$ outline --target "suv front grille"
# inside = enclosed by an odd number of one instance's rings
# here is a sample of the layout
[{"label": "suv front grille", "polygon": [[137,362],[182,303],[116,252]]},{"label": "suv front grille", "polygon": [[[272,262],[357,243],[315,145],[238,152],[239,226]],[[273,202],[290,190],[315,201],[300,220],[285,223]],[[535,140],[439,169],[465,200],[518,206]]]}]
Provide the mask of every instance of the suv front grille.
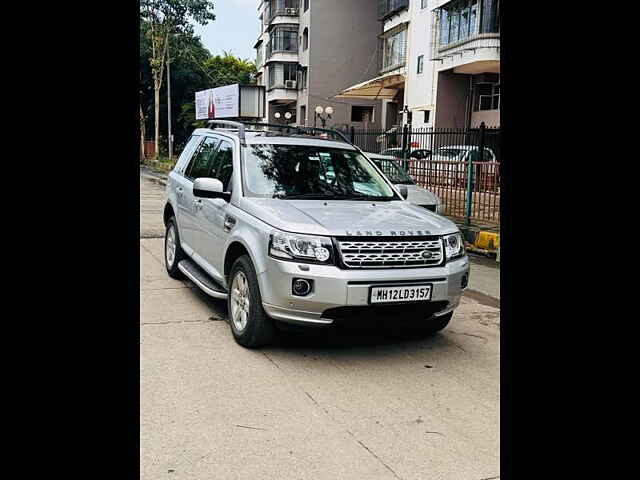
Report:
[{"label": "suv front grille", "polygon": [[443,243],[438,237],[422,237],[385,240],[368,238],[338,238],[337,242],[343,264],[348,268],[394,268],[436,266],[442,264],[443,256]]}]

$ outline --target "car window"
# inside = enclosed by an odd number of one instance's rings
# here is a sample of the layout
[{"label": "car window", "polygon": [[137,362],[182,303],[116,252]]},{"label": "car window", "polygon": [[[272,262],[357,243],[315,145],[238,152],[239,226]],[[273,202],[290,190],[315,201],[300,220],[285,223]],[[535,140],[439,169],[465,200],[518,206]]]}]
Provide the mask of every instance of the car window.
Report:
[{"label": "car window", "polygon": [[185,176],[191,179],[206,177],[213,178],[210,173],[216,147],[219,141],[212,137],[207,137],[203,142],[193,157],[189,166],[186,171]]},{"label": "car window", "polygon": [[233,146],[230,142],[223,140],[220,144],[212,164],[211,175],[212,178],[216,178],[222,182],[224,191],[229,191],[228,189],[233,171]]},{"label": "car window", "polygon": [[193,153],[196,149],[202,139],[202,136],[196,135],[192,135],[179,157],[175,167],[177,171],[183,172],[188,164],[191,157]]}]

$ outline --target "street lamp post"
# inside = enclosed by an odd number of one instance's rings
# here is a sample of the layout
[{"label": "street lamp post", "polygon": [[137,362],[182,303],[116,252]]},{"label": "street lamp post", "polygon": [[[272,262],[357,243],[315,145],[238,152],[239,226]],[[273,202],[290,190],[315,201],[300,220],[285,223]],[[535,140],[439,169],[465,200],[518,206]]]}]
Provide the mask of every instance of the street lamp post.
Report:
[{"label": "street lamp post", "polygon": [[314,127],[316,124],[316,119],[318,118],[321,120],[323,128],[326,128],[326,123],[327,119],[331,119],[331,116],[334,112],[333,108],[330,106],[323,108],[322,106],[318,106],[315,108]]}]

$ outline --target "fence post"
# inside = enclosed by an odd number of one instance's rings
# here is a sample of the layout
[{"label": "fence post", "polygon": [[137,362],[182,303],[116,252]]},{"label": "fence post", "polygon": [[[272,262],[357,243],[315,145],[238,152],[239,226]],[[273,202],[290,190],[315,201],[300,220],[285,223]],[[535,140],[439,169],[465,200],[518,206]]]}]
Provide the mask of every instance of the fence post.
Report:
[{"label": "fence post", "polygon": [[350,140],[353,145],[355,138],[355,129],[353,125],[350,128]]},{"label": "fence post", "polygon": [[[468,156],[467,179],[467,193],[466,198],[465,221],[465,225],[470,225],[470,219],[472,211],[473,193],[473,176],[474,172],[473,161],[473,156],[470,151]],[[483,157],[485,128],[485,122],[481,122],[479,129],[479,138],[478,157],[478,161],[482,161]]]},{"label": "fence post", "polygon": [[406,172],[407,168],[407,162],[408,140],[408,124],[403,125],[402,144],[402,152],[403,164],[403,168]]}]

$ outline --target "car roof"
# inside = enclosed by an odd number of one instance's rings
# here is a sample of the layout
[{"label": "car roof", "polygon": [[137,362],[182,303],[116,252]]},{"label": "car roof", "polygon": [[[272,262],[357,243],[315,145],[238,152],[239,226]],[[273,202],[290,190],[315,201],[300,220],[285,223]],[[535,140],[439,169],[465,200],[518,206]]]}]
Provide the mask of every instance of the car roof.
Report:
[{"label": "car roof", "polygon": [[[350,144],[345,142],[326,139],[317,136],[307,135],[281,135],[273,132],[269,132],[252,130],[245,130],[245,140],[248,145],[261,144],[290,145],[296,145],[334,148],[354,151],[357,149]],[[204,128],[199,128],[194,131],[194,135],[204,135],[206,136],[218,134],[231,137],[239,137],[237,130],[233,129],[218,128],[214,129]]]}]

